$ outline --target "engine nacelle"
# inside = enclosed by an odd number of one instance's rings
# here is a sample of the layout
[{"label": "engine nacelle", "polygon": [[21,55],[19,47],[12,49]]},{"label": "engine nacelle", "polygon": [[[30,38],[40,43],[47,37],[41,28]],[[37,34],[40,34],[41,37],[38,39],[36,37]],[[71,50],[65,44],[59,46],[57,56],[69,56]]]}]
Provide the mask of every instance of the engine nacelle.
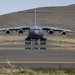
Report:
[{"label": "engine nacelle", "polygon": [[64,31],[60,34],[65,35],[66,35],[66,32]]},{"label": "engine nacelle", "polygon": [[19,34],[23,34],[24,32],[22,29],[18,31]]},{"label": "engine nacelle", "polygon": [[49,34],[54,34],[54,32],[55,31],[51,30],[50,29]]},{"label": "engine nacelle", "polygon": [[10,30],[6,30],[5,32],[6,34],[10,34],[12,32]]}]

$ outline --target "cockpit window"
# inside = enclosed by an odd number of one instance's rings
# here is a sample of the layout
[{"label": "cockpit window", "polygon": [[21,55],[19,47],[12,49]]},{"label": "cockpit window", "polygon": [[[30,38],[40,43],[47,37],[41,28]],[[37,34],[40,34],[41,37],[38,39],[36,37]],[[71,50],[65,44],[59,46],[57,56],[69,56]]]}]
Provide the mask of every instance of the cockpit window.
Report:
[{"label": "cockpit window", "polygon": [[40,31],[40,29],[34,29],[33,28],[34,32],[39,33]]},{"label": "cockpit window", "polygon": [[32,29],[35,30],[41,30],[39,29]]}]

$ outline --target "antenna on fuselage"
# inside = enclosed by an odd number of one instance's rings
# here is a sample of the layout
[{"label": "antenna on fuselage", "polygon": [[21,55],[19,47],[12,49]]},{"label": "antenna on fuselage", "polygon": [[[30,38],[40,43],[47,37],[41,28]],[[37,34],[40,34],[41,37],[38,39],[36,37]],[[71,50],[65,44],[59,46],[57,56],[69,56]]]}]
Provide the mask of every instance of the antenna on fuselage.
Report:
[{"label": "antenna on fuselage", "polygon": [[34,11],[34,23],[36,27],[36,8]]}]

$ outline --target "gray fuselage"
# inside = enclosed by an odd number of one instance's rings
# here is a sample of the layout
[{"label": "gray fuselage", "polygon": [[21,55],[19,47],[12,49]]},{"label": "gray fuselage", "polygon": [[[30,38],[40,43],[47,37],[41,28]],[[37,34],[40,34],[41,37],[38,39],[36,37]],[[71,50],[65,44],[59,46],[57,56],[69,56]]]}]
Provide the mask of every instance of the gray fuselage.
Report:
[{"label": "gray fuselage", "polygon": [[41,26],[31,26],[29,31],[28,38],[33,39],[39,39],[43,38],[43,31]]}]

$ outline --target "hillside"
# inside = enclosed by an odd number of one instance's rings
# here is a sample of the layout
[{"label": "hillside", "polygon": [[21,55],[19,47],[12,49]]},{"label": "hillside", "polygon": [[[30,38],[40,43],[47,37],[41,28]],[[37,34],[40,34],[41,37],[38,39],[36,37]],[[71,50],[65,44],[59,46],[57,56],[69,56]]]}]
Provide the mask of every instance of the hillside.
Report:
[{"label": "hillside", "polygon": [[[75,30],[75,3],[74,5],[59,7],[47,7],[37,8],[37,12],[48,12],[46,13],[37,13],[37,25],[42,25],[43,26],[44,25],[56,27],[60,27],[70,29]],[[34,13],[24,13],[27,12],[32,12],[30,11],[34,12],[34,10],[32,9],[30,10],[28,10],[16,12],[8,14],[2,15],[0,17],[0,26],[1,28],[6,27],[21,26],[27,25],[25,26],[30,25],[28,26],[33,25],[34,25]]]}]

